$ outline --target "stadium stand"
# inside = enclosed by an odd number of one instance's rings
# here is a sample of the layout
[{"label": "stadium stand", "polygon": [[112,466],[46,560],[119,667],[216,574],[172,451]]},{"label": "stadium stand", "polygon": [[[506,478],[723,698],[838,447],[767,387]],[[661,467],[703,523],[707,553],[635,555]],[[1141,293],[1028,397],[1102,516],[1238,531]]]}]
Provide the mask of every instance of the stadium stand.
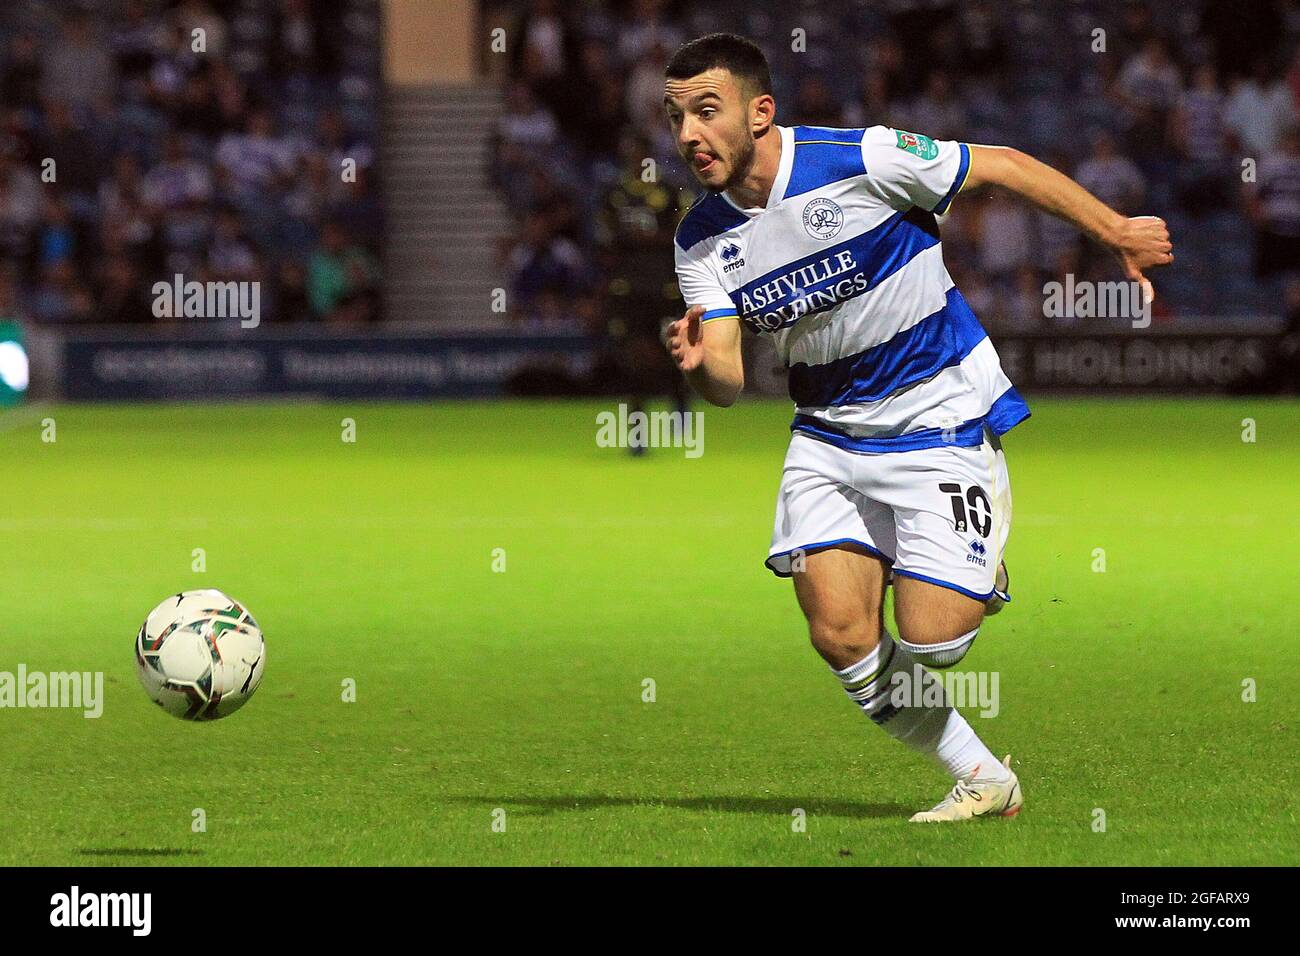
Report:
[{"label": "stadium stand", "polygon": [[[599,311],[608,277],[599,277],[599,210],[620,176],[619,148],[629,133],[647,141],[669,184],[693,192],[696,188],[675,156],[661,113],[663,63],[680,41],[712,31],[742,32],[760,43],[771,58],[780,122],[830,126],[891,125],[949,138],[1016,146],[1064,169],[1118,207],[1165,217],[1177,244],[1177,263],[1159,276],[1155,321],[1185,327],[1231,319],[1247,326],[1273,320],[1282,312],[1284,278],[1300,269],[1300,261],[1258,272],[1253,263],[1260,247],[1295,249],[1268,238],[1280,231],[1300,234],[1300,171],[1282,143],[1300,116],[1300,3],[1263,0],[1200,0],[1172,5],[1084,0],[1014,3],[882,0],[772,6],[725,0],[703,4],[642,0],[571,5],[547,0],[514,0],[487,6],[486,22],[505,25],[513,42],[507,67],[486,58],[502,86],[506,105],[498,123],[494,181],[517,215],[516,236],[504,245],[503,266],[514,289],[515,317],[526,322],[557,320],[548,306],[558,296],[579,305],[570,318]],[[1065,226],[994,197],[955,204],[944,226],[950,271],[990,326],[1051,328],[1042,310],[1042,284],[1067,272],[1094,278],[1108,277],[1112,266]],[[1243,186],[1243,159],[1270,159],[1272,225],[1260,220],[1255,189]],[[519,249],[542,250],[545,270]]]},{"label": "stadium stand", "polygon": [[[82,0],[60,4],[17,0],[0,8],[0,308],[18,317],[44,324],[154,322],[147,291],[153,282],[183,272],[189,279],[260,279],[266,321],[359,322],[379,318],[379,268],[385,221],[378,191],[378,125],[382,98],[379,0]],[[355,160],[356,177],[341,175],[343,160]]]}]

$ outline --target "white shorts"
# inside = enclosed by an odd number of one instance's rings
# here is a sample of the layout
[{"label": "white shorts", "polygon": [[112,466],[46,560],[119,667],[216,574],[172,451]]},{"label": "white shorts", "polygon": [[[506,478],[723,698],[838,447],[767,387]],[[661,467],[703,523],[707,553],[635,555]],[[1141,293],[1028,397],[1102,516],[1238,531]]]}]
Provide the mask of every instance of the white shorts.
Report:
[{"label": "white shorts", "polygon": [[857,543],[891,565],[893,574],[912,577],[955,590],[981,601],[994,594],[994,582],[1011,526],[1011,493],[1004,455],[998,442],[986,430],[984,443],[977,447],[944,446],[905,452],[866,454],[851,452],[795,431],[785,460],[767,566],[779,576],[790,576],[793,558],[838,544]]}]

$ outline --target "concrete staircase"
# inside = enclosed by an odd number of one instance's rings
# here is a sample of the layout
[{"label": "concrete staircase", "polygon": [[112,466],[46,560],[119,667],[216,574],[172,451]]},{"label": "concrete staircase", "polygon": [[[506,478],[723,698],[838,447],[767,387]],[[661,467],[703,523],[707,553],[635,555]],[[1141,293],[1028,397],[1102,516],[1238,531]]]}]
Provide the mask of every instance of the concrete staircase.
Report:
[{"label": "concrete staircase", "polygon": [[386,96],[381,146],[388,237],[385,258],[385,318],[393,323],[432,323],[440,329],[504,326],[505,316],[491,311],[492,289],[504,287],[505,279],[497,264],[497,240],[513,229],[506,205],[488,181],[490,135],[501,110],[501,94],[495,87],[425,87],[389,88]]}]

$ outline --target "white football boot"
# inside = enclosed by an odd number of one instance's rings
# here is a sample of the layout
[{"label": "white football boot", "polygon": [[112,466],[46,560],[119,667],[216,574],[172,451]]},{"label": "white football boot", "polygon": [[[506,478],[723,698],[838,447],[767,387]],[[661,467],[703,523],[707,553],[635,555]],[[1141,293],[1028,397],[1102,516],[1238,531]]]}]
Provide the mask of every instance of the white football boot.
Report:
[{"label": "white football boot", "polygon": [[[939,804],[930,810],[918,812],[910,817],[910,822],[951,822],[986,816],[1015,817],[1023,806],[1022,791],[1016,774],[1012,770],[1009,781],[996,781],[978,778],[978,765],[970,778],[958,782]],[[1003,759],[1003,765],[1010,771],[1010,754]]]},{"label": "white football boot", "polygon": [[985,616],[995,615],[1002,610],[1011,599],[1008,592],[1009,584],[1009,576],[1005,562],[1000,562],[996,575],[993,595],[988,598],[985,603]]}]

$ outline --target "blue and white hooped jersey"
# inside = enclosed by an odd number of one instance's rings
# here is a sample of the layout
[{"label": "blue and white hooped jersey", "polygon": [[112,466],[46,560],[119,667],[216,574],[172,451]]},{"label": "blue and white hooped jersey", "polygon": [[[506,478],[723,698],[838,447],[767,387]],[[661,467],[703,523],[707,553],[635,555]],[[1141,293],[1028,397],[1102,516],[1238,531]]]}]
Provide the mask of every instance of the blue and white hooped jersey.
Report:
[{"label": "blue and white hooped jersey", "polygon": [[686,214],[676,232],[676,271],[685,303],[705,306],[704,321],[738,317],[753,331],[770,336],[789,371],[789,392],[797,407],[793,428],[855,452],[908,451],[947,444],[980,445],[985,427],[1000,435],[1030,415],[1027,406],[1001,369],[996,350],[944,267],[937,222],[964,182],[969,166],[968,145],[886,128],[843,129],[777,126],[782,144],[779,170],[765,208],[740,209],[723,193],[705,193]]}]

